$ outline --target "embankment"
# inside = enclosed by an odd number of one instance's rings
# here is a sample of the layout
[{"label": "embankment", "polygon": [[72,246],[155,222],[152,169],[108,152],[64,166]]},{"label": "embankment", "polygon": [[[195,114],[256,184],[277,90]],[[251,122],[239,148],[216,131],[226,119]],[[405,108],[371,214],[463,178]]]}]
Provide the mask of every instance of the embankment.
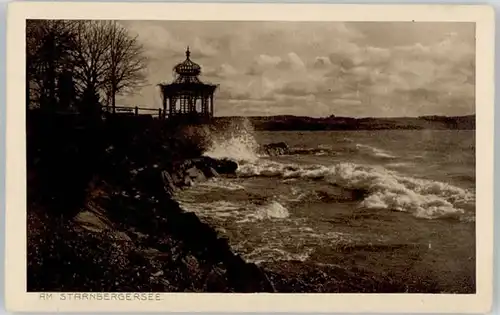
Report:
[{"label": "embankment", "polygon": [[173,191],[196,181],[234,172],[238,166],[233,162],[202,157],[203,136],[189,128],[169,126],[153,120],[109,120],[105,122],[67,121],[72,118],[33,114],[28,119],[28,258],[27,283],[28,291],[94,291],[219,292],[273,292],[274,288],[265,274],[258,266],[246,262],[232,252],[226,240],[219,237],[212,228],[199,220],[194,214],[184,212],[172,197]]}]

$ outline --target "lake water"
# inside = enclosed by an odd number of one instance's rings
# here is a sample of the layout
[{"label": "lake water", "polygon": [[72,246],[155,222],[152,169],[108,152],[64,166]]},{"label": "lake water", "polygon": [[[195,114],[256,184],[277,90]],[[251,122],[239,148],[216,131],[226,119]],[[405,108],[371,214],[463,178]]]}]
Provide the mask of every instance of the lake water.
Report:
[{"label": "lake water", "polygon": [[[240,163],[236,176],[220,177],[179,192],[176,197],[185,210],[194,212],[228,238],[233,249],[247,260],[260,264],[290,260],[326,264],[349,264],[369,270],[419,273],[434,276],[453,292],[464,283],[469,287],[474,285],[475,257],[475,131],[426,131],[404,130],[358,131],[254,132],[248,130],[215,141],[205,155],[217,158],[230,158]],[[292,150],[291,154],[277,157],[257,155],[257,146],[274,142],[285,142]],[[339,248],[354,247],[349,255],[339,254]],[[401,247],[414,250],[397,251]]]}]

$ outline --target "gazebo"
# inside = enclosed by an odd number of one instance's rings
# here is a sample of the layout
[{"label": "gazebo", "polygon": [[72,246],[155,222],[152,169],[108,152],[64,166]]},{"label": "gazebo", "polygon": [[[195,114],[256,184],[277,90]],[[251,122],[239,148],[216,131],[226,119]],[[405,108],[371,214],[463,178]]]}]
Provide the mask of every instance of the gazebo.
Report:
[{"label": "gazebo", "polygon": [[201,73],[201,67],[190,59],[190,53],[188,46],[185,54],[187,58],[182,62],[178,64],[173,68],[174,74],[174,81],[169,84],[159,84],[161,90],[163,106],[163,113],[170,118],[182,115],[188,115],[200,117],[213,117],[214,109],[214,95],[217,85],[203,83],[198,77]]}]

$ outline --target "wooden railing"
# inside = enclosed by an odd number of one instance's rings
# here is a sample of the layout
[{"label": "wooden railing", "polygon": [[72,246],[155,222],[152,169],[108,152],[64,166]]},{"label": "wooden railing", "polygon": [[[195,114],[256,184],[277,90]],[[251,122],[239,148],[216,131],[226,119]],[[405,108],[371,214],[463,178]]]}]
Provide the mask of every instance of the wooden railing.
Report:
[{"label": "wooden railing", "polygon": [[[147,108],[135,106],[136,107],[124,106],[115,106],[115,113],[132,113],[136,116],[141,115],[150,115],[154,117],[157,117],[161,119],[168,117],[168,113],[164,113],[161,108],[153,109],[155,108]],[[108,112],[112,113],[113,111],[112,107],[110,106],[108,107],[104,107],[104,109]]]},{"label": "wooden railing", "polygon": [[[148,108],[136,106],[135,107],[127,106],[115,106],[114,114],[130,114],[134,116],[145,115],[149,115],[156,118],[161,119],[166,119],[170,117],[184,116],[185,117],[189,116],[189,113],[172,113],[172,116],[168,111],[164,112],[161,108]],[[63,110],[59,111],[51,111],[52,113],[56,113],[66,115],[80,115],[80,112],[73,110]],[[110,106],[102,106],[102,111],[105,113],[113,114],[113,108]],[[203,114],[198,112],[196,113],[192,113],[201,118],[207,118],[214,117],[207,113]],[[30,111],[39,111],[39,109],[30,109]]]},{"label": "wooden railing", "polygon": [[[170,117],[170,113],[168,111],[164,112],[161,108],[153,109],[155,108],[147,108],[135,106],[136,107],[124,106],[115,106],[114,112],[117,114],[122,114],[126,113],[131,114],[135,116],[144,115],[150,115],[157,118],[162,119],[166,119]],[[108,107],[103,107],[104,112],[113,113],[112,106]],[[210,117],[209,113],[205,114],[197,113],[195,114],[199,117]],[[185,116],[181,113],[173,113],[172,117],[175,116]]]}]

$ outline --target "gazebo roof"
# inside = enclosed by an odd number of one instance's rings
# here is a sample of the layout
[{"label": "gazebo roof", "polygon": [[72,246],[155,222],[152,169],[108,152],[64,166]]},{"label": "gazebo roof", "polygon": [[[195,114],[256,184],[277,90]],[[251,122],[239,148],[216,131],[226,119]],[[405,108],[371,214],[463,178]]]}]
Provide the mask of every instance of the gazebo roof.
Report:
[{"label": "gazebo roof", "polygon": [[217,85],[201,83],[202,82],[196,83],[187,83],[183,82],[179,83],[175,82],[168,84],[159,84],[164,94],[191,93],[189,92],[202,93],[212,93],[217,89]]},{"label": "gazebo roof", "polygon": [[176,65],[173,69],[177,76],[173,82],[169,84],[159,84],[164,94],[193,93],[213,93],[217,87],[217,85],[203,83],[198,77],[201,73],[201,67],[197,63],[193,62],[190,58],[191,53],[188,45],[186,52],[186,59],[182,62]]}]

